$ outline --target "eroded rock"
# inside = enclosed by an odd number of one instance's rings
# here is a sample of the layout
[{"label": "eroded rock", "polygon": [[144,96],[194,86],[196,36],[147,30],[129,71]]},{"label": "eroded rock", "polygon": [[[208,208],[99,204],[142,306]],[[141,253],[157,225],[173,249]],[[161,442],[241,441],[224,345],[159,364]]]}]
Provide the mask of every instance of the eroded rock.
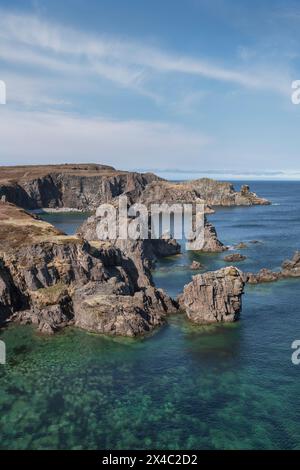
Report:
[{"label": "eroded rock", "polygon": [[237,320],[241,311],[242,306],[241,301],[245,283],[241,271],[234,267],[227,267],[214,272],[208,272],[194,276],[191,283],[187,284],[180,299],[180,306],[185,311],[188,318],[194,323],[203,324],[221,322],[233,322]]}]

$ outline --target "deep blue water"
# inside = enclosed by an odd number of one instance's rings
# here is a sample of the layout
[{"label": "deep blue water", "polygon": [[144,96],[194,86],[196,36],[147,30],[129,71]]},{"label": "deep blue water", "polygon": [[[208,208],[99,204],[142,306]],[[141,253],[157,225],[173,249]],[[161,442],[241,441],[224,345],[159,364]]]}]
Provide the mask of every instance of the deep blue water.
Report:
[{"label": "deep blue water", "polygon": [[[241,321],[235,324],[206,327],[193,326],[181,314],[170,317],[167,325],[145,339],[112,339],[69,328],[54,337],[47,338],[37,335],[31,327],[11,327],[0,334],[7,344],[8,364],[0,367],[0,448],[121,448],[274,449],[300,449],[300,366],[294,366],[291,361],[291,343],[300,337],[300,280],[286,280],[278,283],[247,287],[243,302]],[[256,271],[262,267],[276,268],[300,246],[300,183],[268,182],[251,182],[251,187],[260,195],[273,201],[273,206],[220,209],[210,217],[218,231],[219,238],[229,246],[242,241],[248,243],[248,248],[242,251],[248,258],[239,264],[240,269]],[[209,255],[182,253],[184,255],[161,261],[154,274],[157,285],[166,289],[171,295],[177,295],[193,273],[186,267],[194,259],[199,259],[208,270],[224,266],[223,254]],[[76,226],[69,220],[68,233]],[[250,240],[259,240],[259,244],[250,244]],[[66,224],[65,214],[60,221]]]}]

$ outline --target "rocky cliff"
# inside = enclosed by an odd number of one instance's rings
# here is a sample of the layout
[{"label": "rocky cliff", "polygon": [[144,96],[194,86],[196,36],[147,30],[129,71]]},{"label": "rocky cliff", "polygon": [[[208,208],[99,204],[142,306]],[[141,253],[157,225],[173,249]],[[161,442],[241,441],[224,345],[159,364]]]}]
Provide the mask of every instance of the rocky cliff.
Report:
[{"label": "rocky cliff", "polygon": [[10,204],[0,202],[0,218],[2,222],[0,229],[0,319],[2,323],[9,319],[24,322],[35,323],[42,332],[51,333],[68,324],[75,324],[83,328],[112,335],[121,335],[132,336],[146,333],[164,321],[167,314],[176,310],[176,304],[161,290],[155,288],[143,259],[139,259],[139,251],[133,250],[135,256],[129,257],[119,248],[107,243],[90,243],[76,236],[65,236],[50,225],[28,214],[24,211]]},{"label": "rocky cliff", "polygon": [[0,199],[3,197],[8,201],[26,209],[53,208],[73,208],[85,211],[91,211],[97,208],[101,203],[108,202],[120,195],[125,193],[133,200],[137,199],[149,183],[160,178],[150,173],[145,174],[130,172],[118,171],[111,167],[103,165],[83,164],[79,165],[68,165],[9,167],[0,167]]}]

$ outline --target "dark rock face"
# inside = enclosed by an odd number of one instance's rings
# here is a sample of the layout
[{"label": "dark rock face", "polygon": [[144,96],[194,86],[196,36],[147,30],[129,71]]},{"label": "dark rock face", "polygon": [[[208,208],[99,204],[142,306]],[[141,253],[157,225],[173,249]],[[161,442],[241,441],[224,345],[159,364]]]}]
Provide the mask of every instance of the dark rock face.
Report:
[{"label": "dark rock face", "polygon": [[235,254],[231,254],[224,257],[224,261],[229,262],[239,262],[245,260],[247,257],[238,253],[233,253]]},{"label": "dark rock face", "polygon": [[1,169],[0,186],[0,199],[3,195],[8,201],[26,209],[53,208],[73,208],[85,211],[90,211],[97,208],[101,203],[108,202],[120,195],[125,193],[133,200],[137,199],[148,184],[160,178],[150,173],[143,174],[118,171],[108,166],[92,165],[67,165],[5,168]]},{"label": "dark rock face", "polygon": [[[48,243],[27,247],[4,260],[14,281],[14,287],[25,293],[28,299],[29,307],[14,315],[13,319],[23,322],[36,324],[41,332],[52,333],[65,326],[73,323],[89,330],[108,334],[133,335],[146,333],[163,322],[168,313],[176,311],[176,304],[165,294],[154,287],[142,260],[137,264],[116,247],[93,247],[86,242],[77,241],[62,244]],[[136,251],[135,258],[140,255]]]},{"label": "dark rock face", "polygon": [[131,295],[124,295],[116,294],[113,285],[103,286],[95,285],[95,283],[89,283],[81,289],[77,290],[73,301],[75,318],[75,324],[80,327],[90,331],[112,335],[133,336],[142,335],[163,323],[168,313],[176,312],[176,306],[166,294],[162,291],[150,286]]},{"label": "dark rock face", "polygon": [[220,322],[233,322],[238,319],[241,309],[241,298],[244,291],[244,282],[241,271],[234,267],[227,267],[214,272],[208,272],[194,276],[191,283],[187,284],[184,288],[184,292],[180,299],[180,306],[186,312],[187,316],[192,322],[200,324],[206,324]]}]

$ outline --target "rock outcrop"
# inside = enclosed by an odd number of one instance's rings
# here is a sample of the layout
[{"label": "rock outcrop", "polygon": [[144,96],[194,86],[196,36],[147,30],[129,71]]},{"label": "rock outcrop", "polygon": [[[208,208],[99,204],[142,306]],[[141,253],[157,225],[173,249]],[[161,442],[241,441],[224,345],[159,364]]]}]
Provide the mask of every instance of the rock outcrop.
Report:
[{"label": "rock outcrop", "polygon": [[[139,244],[146,257],[151,261],[155,262],[157,258],[171,256],[178,254],[181,252],[180,244],[175,240],[171,238],[165,237],[158,239],[151,239],[149,231],[149,239],[139,241]],[[205,219],[204,234],[204,243],[199,247],[199,251],[206,252],[222,252],[228,249],[218,238],[215,227]],[[77,234],[81,237],[89,241],[98,240],[97,230],[96,232],[98,218],[95,216],[90,216],[78,229]],[[132,246],[137,247],[136,243],[129,240],[118,240],[112,243],[121,247],[125,251],[129,249],[132,251]]]},{"label": "rock outcrop", "polygon": [[285,260],[282,264],[280,271],[273,271],[265,268],[261,269],[258,273],[248,273],[244,274],[244,280],[250,284],[257,284],[262,283],[275,282],[281,279],[290,278],[296,278],[300,277],[300,251],[296,251],[291,260]]},{"label": "rock outcrop", "polygon": [[208,207],[207,212],[210,213],[210,206],[237,206],[266,205],[271,204],[268,200],[258,197],[255,193],[251,192],[249,186],[243,185],[240,191],[236,191],[234,187],[231,183],[221,182],[212,179],[204,178],[201,179],[178,183],[161,180],[154,181],[148,185],[142,193],[138,201],[144,204],[148,204],[155,203],[159,204],[163,201],[170,203],[201,202],[203,200]]},{"label": "rock outcrop", "polygon": [[198,193],[200,198],[204,199],[208,205],[215,206],[240,206],[263,205],[269,205],[270,203],[267,199],[261,198],[251,191],[248,185],[243,185],[240,191],[236,191],[233,185],[227,182],[221,182],[207,178],[203,178],[185,183],[189,186],[187,187],[195,189]]},{"label": "rock outcrop", "polygon": [[277,281],[282,278],[281,272],[274,272],[268,269],[264,268],[257,273],[248,273],[244,275],[244,280],[250,284],[254,284],[265,283],[273,282]]},{"label": "rock outcrop", "polygon": [[244,185],[238,193],[231,184],[205,178],[183,183],[173,183],[162,179],[151,173],[143,173],[119,171],[107,165],[89,164],[68,164],[63,165],[0,167],[0,197],[25,209],[58,208],[71,208],[86,211],[94,211],[101,203],[114,201],[118,196],[126,194],[130,204],[137,202],[146,204],[166,202],[171,203],[199,202],[204,201],[206,205],[206,213],[212,213],[210,205],[223,206],[265,204],[270,204],[267,200],[259,197]]},{"label": "rock outcrop", "polygon": [[244,281],[241,271],[234,267],[227,267],[214,272],[208,272],[194,276],[191,282],[184,287],[183,293],[179,300],[181,308],[185,311],[188,318],[193,322],[199,324],[207,324],[219,322],[233,322],[237,320],[241,311],[241,300],[244,289]]},{"label": "rock outcrop", "polygon": [[195,260],[194,259],[190,266],[190,269],[193,270],[199,270],[203,268],[202,264],[199,262]]},{"label": "rock outcrop", "polygon": [[240,262],[246,259],[247,257],[238,253],[232,253],[234,254],[230,254],[224,257],[224,261],[229,262]]},{"label": "rock outcrop", "polygon": [[300,252],[296,251],[291,260],[286,260],[282,263],[281,272],[283,277],[300,277]]},{"label": "rock outcrop", "polygon": [[0,229],[0,321],[12,320],[36,324],[41,332],[52,333],[69,324],[74,324],[87,329],[108,334],[128,335],[132,336],[150,331],[165,320],[166,314],[176,311],[177,305],[163,291],[154,287],[150,274],[140,252],[132,247],[134,255],[128,256],[119,248],[108,243],[90,243],[77,236],[66,236],[47,223],[10,204],[0,203],[0,218],[2,222]]}]

